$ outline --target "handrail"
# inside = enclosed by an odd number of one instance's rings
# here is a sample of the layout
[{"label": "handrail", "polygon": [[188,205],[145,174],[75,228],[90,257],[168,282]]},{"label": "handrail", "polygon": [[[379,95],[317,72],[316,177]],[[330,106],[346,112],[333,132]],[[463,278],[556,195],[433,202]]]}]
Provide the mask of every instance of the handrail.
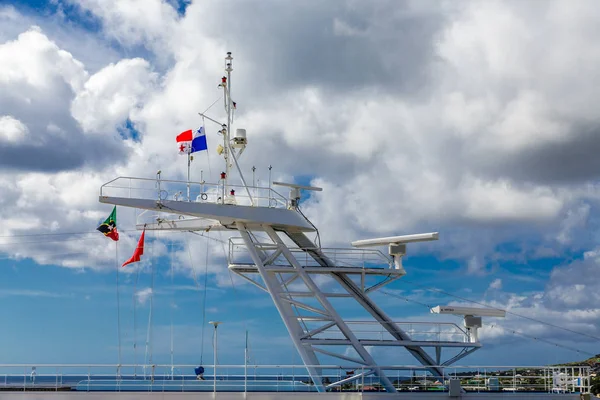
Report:
[{"label": "handrail", "polygon": [[[389,257],[379,250],[371,249],[364,249],[345,247],[320,247],[309,248],[289,247],[291,253],[304,253],[305,257],[299,257],[298,260],[303,266],[321,266],[307,252],[311,250],[318,250],[334,262],[338,266],[357,268],[390,268],[393,262]],[[248,255],[246,264],[253,265],[254,263],[249,257],[247,248],[240,237],[232,237],[229,239],[228,260],[228,264],[241,264],[245,263],[239,260],[242,255]],[[277,247],[273,243],[258,244],[267,248],[268,246]]]},{"label": "handrail", "polygon": [[[179,368],[184,367],[197,367],[197,364],[162,364],[158,363],[150,364],[124,364],[103,363],[99,364],[63,363],[2,363],[0,368],[13,367],[17,367],[22,368],[27,367],[46,368],[50,367],[77,368],[87,367],[96,368],[105,367],[120,368],[152,368],[175,367]],[[480,368],[487,369],[494,368],[529,369],[550,369],[583,368],[591,369],[591,367],[584,365],[573,366],[569,365],[531,365],[527,364],[523,365],[505,365],[485,364],[481,365],[471,364],[464,365],[438,366],[448,369]],[[294,364],[218,364],[218,367],[243,367],[246,365],[250,368],[304,368],[308,367],[331,368],[357,368],[354,366],[339,364],[320,364],[316,365]],[[433,366],[428,366],[405,364],[407,365],[379,365],[380,368],[387,369],[401,368],[418,369],[429,369]],[[210,367],[212,364],[204,364]]]},{"label": "handrail", "polygon": [[[162,200],[172,196],[175,201],[180,201],[180,194],[184,193],[187,188],[194,188],[198,198],[202,196],[202,202],[210,202],[220,204],[236,204],[234,199],[247,199],[248,204],[237,204],[247,206],[259,206],[272,208],[283,207],[288,208],[288,199],[272,188],[261,186],[245,186],[238,184],[227,184],[227,190],[232,189],[238,193],[226,193],[222,182],[215,183],[203,181],[185,181],[157,178],[144,178],[125,176],[120,176],[100,186],[100,197],[108,197],[110,191],[116,192],[121,191],[122,196],[113,196],[132,198],[132,192],[138,194],[140,190],[144,195],[140,197]],[[188,191],[189,197],[185,200],[195,202],[200,201]],[[218,197],[219,201],[207,201],[210,195]],[[247,191],[241,190],[246,188],[252,193],[251,197],[247,195]],[[172,186],[179,187],[173,191]],[[262,205],[258,202],[267,203]],[[134,185],[137,182],[139,186]]]},{"label": "handrail", "polygon": [[[184,391],[189,390],[212,391],[214,381],[219,383],[216,387],[228,391],[315,391],[306,367],[318,367],[323,373],[323,378],[329,380],[328,387],[333,391],[365,391],[379,388],[377,379],[371,376],[372,368],[368,366],[346,365],[317,365],[313,366],[280,364],[266,365],[251,365],[223,364],[218,366],[220,373],[217,380],[209,374],[214,366],[204,365],[207,374],[204,381],[198,381],[192,372],[197,365],[146,364],[141,365],[129,364],[0,364],[0,386],[10,390],[67,389],[82,391]],[[431,389],[447,391],[447,379],[459,379],[463,388],[468,391],[486,392],[495,391],[526,391],[564,393],[589,393],[591,368],[587,366],[496,366],[492,365],[434,366],[444,371],[444,378],[430,374],[431,366],[415,365],[377,366],[387,372],[397,389],[414,391]],[[134,370],[137,376],[134,380]]]}]

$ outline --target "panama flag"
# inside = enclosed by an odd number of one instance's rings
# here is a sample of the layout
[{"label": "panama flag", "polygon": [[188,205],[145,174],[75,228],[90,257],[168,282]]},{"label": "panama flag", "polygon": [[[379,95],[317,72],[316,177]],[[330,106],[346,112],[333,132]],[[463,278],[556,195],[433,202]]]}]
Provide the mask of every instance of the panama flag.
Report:
[{"label": "panama flag", "polygon": [[207,150],[207,144],[205,132],[203,127],[200,127],[195,133],[191,130],[188,130],[179,134],[176,138],[178,145],[179,154],[188,154],[199,151]]}]

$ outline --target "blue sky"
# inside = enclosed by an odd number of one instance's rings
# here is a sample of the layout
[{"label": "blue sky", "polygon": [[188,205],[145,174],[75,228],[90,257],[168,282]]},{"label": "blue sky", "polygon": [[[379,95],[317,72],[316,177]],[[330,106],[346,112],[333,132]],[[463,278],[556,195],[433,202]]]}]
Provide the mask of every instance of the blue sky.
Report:
[{"label": "blue sky", "polygon": [[[596,67],[580,72],[587,85],[568,87],[574,73],[570,61],[584,56],[584,65],[596,65],[597,40],[569,27],[598,22],[581,10],[562,19],[560,1],[526,8],[518,2],[449,4],[380,2],[353,6],[345,1],[285,7],[273,3],[269,13],[245,3],[149,1],[145,20],[135,19],[141,7],[135,0],[117,3],[56,1],[0,2],[0,74],[0,163],[4,228],[0,230],[0,297],[5,303],[6,322],[0,332],[2,363],[117,363],[119,336],[124,363],[139,361],[144,359],[150,301],[144,294],[153,288],[152,355],[154,363],[171,363],[171,335],[175,364],[194,364],[212,357],[210,319],[222,320],[220,362],[242,364],[245,330],[249,331],[252,360],[264,364],[301,362],[267,294],[228,275],[222,245],[193,235],[168,237],[148,233],[143,261],[119,270],[118,304],[116,264],[128,258],[138,238],[134,211],[119,207],[119,257],[115,260],[115,244],[94,230],[113,208],[96,201],[100,185],[120,175],[151,178],[161,168],[164,178],[184,179],[186,162],[175,151],[174,135],[201,123],[195,115],[217,100],[223,51],[232,50],[235,56],[236,123],[248,128],[250,145],[242,161],[247,180],[254,165],[261,183],[267,182],[269,164],[274,166],[272,179],[322,186],[325,190],[304,199],[303,210],[320,229],[325,245],[348,245],[352,239],[439,230],[440,242],[410,246],[404,263],[409,275],[385,289],[401,297],[373,295],[394,318],[432,318],[427,307],[468,299],[514,312],[481,334],[484,348],[460,363],[533,364],[578,360],[598,352],[599,297],[597,231],[599,191],[596,178],[597,115],[585,105],[595,98]],[[222,163],[213,150],[219,140],[208,124],[209,157],[198,156],[191,174],[215,180]],[[540,34],[554,28],[556,47],[543,64],[529,55],[540,46]],[[529,27],[522,24],[537,6],[543,17]],[[514,314],[552,323],[589,336],[579,336]],[[217,17],[227,14],[235,22],[227,30]],[[208,271],[204,303],[204,273],[208,248]],[[209,110],[221,119],[222,110]],[[568,103],[555,100],[568,95]],[[501,23],[493,15],[505,15]]]}]

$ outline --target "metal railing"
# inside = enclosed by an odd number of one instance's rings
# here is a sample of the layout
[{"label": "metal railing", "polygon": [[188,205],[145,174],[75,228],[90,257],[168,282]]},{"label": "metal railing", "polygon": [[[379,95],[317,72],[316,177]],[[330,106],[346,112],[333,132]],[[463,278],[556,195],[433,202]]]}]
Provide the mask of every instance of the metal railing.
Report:
[{"label": "metal railing", "polygon": [[[384,267],[389,268],[392,264],[391,258],[387,256],[379,250],[351,248],[319,248],[318,250],[333,262],[335,266],[339,267],[366,268],[379,268]],[[228,264],[241,264],[254,265],[247,248],[241,237],[233,237],[229,239],[228,260]],[[300,264],[307,267],[317,267],[321,266],[305,249],[301,249],[297,247],[288,247]],[[257,247],[267,250],[274,250],[277,246],[264,237],[265,243],[259,243]],[[289,264],[283,255],[280,255],[271,262],[276,265],[285,265]],[[259,241],[264,238],[258,237]]]},{"label": "metal railing", "polygon": [[[469,343],[469,336],[467,332],[454,323],[416,322],[391,322],[408,334],[413,341],[432,342],[440,342]],[[361,321],[345,320],[346,323],[359,340],[370,340],[391,341],[396,338],[385,328],[383,324],[377,321]],[[326,331],[319,334],[318,338],[329,339],[344,339],[345,337],[341,331],[337,330],[333,327]]]},{"label": "metal railing", "polygon": [[[202,381],[194,373],[195,365],[112,365],[98,364],[94,365],[44,364],[40,365],[4,364],[0,366],[0,390],[28,391],[51,390],[73,390],[85,392],[103,391],[108,392],[128,391],[153,392],[223,391],[234,392],[317,392],[304,365],[217,365],[218,371],[215,378],[213,365],[204,366],[206,371]],[[448,379],[458,379],[466,392],[492,393],[497,392],[590,393],[590,367],[528,366],[439,366],[445,376],[433,376],[425,366],[379,366],[399,391],[447,391]],[[383,388],[367,367],[332,365],[317,365],[329,392],[356,392],[383,391]],[[346,378],[356,376],[354,380]]]},{"label": "metal railing", "polygon": [[288,200],[271,188],[255,186],[246,187],[228,183],[226,187],[223,183],[191,182],[164,179],[158,178],[154,179],[130,177],[118,177],[100,186],[100,196],[107,197],[137,198],[161,201],[165,200],[197,202],[219,204],[231,204],[247,206],[255,206],[275,208],[288,208]]}]

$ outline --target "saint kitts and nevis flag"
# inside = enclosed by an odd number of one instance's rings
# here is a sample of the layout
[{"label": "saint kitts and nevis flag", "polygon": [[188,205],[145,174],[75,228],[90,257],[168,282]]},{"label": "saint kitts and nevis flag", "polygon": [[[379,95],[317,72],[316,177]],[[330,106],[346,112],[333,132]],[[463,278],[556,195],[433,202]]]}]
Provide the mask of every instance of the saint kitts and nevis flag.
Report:
[{"label": "saint kitts and nevis flag", "polygon": [[[205,132],[203,127],[201,127],[194,132],[191,130],[184,131],[176,137],[180,154],[190,154],[199,151],[208,150]],[[96,229],[114,241],[119,241],[119,236],[117,228],[116,215],[116,205],[108,217],[108,218]],[[139,262],[144,249],[145,228],[141,235],[136,248],[131,258],[126,261],[122,266],[135,262]]]},{"label": "saint kitts and nevis flag", "polygon": [[[103,223],[98,226],[97,230],[103,233],[105,236],[110,238],[114,241],[119,241],[119,235],[117,229],[116,214],[116,205],[108,217]],[[145,228],[132,255],[132,257],[122,264],[123,267],[128,264],[135,262],[139,262],[144,249]]]},{"label": "saint kitts and nevis flag", "polygon": [[178,146],[179,154],[188,154],[208,149],[206,137],[203,126],[198,129],[194,132],[190,130],[185,131],[177,135],[176,139]]},{"label": "saint kitts and nevis flag", "polygon": [[116,219],[116,205],[111,213],[101,225],[97,227],[97,230],[103,233],[105,236],[110,238],[115,241],[119,241],[119,234],[117,230]]}]

